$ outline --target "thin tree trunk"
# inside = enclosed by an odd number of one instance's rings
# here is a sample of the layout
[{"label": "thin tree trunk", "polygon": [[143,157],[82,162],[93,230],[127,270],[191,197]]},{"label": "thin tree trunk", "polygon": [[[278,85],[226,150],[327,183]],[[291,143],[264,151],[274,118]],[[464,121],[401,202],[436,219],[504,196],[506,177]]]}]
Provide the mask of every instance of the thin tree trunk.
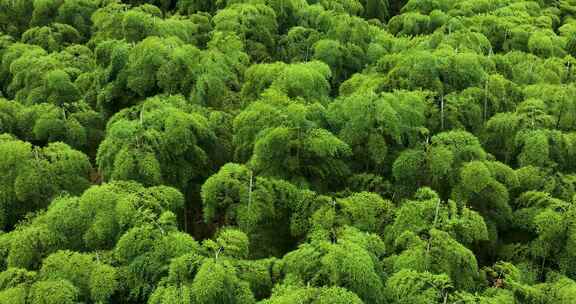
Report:
[{"label": "thin tree trunk", "polygon": [[252,195],[253,181],[253,172],[251,169],[250,174],[249,190],[248,199],[248,208],[250,208],[251,204]]},{"label": "thin tree trunk", "polygon": [[483,117],[483,123],[485,123],[487,118],[487,101],[488,85],[488,81],[486,81],[485,86],[484,102]]},{"label": "thin tree trunk", "polygon": [[441,98],[441,129],[443,130],[445,129],[444,116],[444,96],[442,93]]}]

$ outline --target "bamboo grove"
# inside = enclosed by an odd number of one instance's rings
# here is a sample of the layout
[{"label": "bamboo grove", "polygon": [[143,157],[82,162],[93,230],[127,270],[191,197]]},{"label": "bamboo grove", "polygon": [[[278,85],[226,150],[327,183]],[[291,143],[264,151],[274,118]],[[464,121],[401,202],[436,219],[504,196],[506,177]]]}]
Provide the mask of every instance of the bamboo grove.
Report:
[{"label": "bamboo grove", "polygon": [[576,304],[576,0],[0,0],[0,304],[435,304]]}]

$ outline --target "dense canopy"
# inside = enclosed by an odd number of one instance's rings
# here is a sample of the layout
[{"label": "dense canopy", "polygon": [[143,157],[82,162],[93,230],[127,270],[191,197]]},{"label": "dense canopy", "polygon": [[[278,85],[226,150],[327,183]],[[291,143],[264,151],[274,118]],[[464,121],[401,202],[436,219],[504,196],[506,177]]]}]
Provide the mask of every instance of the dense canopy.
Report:
[{"label": "dense canopy", "polygon": [[576,303],[576,0],[0,0],[0,304],[563,304]]}]

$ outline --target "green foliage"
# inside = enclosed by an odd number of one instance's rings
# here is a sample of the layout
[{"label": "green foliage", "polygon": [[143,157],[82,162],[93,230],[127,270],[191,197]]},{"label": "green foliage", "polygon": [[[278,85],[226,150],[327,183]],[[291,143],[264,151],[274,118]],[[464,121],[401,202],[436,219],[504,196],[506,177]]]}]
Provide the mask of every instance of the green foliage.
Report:
[{"label": "green foliage", "polygon": [[82,153],[73,149],[62,143],[53,143],[43,148],[33,147],[28,143],[20,141],[4,133],[0,139],[0,152],[3,156],[0,165],[1,170],[4,174],[0,180],[0,197],[1,223],[0,227],[7,228],[12,226],[28,212],[32,212],[46,207],[52,198],[62,193],[79,194],[89,186],[89,175],[91,168],[88,158]]},{"label": "green foliage", "polygon": [[73,304],[77,301],[78,295],[78,289],[68,281],[64,280],[53,280],[51,281],[41,281],[34,284],[31,288],[29,298],[31,303],[38,304]]},{"label": "green foliage", "polygon": [[452,238],[449,234],[443,231],[435,229],[431,229],[424,235],[429,239],[423,239],[411,231],[406,231],[396,239],[394,246],[395,251],[399,253],[388,258],[387,259],[393,272],[398,272],[403,269],[409,269],[420,272],[428,271],[434,274],[446,274],[451,280],[457,289],[472,290],[478,283],[480,276],[476,258],[472,252]]},{"label": "green foliage", "polygon": [[347,289],[355,293],[366,303],[380,303],[384,302],[383,293],[383,278],[384,274],[378,262],[384,246],[376,235],[364,233],[354,228],[345,228],[338,231],[331,238],[314,240],[310,243],[303,244],[296,250],[291,252],[284,256],[283,271],[286,277],[285,281],[312,286],[339,286]]},{"label": "green foliage", "polygon": [[330,203],[326,203],[320,206],[319,209],[312,214],[311,219],[312,228],[315,235],[322,234],[330,235],[335,230],[341,227],[354,227],[362,231],[374,233],[382,235],[384,230],[385,226],[391,223],[395,214],[394,206],[388,201],[383,200],[379,195],[372,193],[362,192],[360,193],[355,193],[345,198],[335,200]]},{"label": "green foliage", "polygon": [[26,303],[27,295],[26,289],[23,287],[18,287],[14,288],[10,288],[6,289],[1,292],[0,293],[0,303],[5,304],[11,303],[18,304],[24,304]]},{"label": "green foliage", "polygon": [[321,185],[334,185],[349,173],[349,169],[344,160],[352,154],[349,146],[325,129],[314,128],[308,129],[279,127],[270,131],[256,142],[251,163],[256,171],[268,176],[286,179],[305,186],[310,185],[317,189],[321,189]]},{"label": "green foliage", "polygon": [[455,187],[452,195],[456,200],[468,203],[484,215],[490,215],[490,218],[498,224],[503,225],[508,221],[511,215],[511,209],[508,203],[509,199],[509,194],[508,189],[513,189],[518,183],[517,178],[511,169],[500,163],[496,163],[473,161],[463,166],[460,172],[460,183]]},{"label": "green foliage", "polygon": [[473,135],[460,129],[436,134],[425,145],[415,149],[405,149],[395,160],[392,167],[392,173],[398,184],[402,187],[402,191],[406,191],[410,193],[423,186],[431,186],[443,196],[447,196],[447,191],[457,183],[459,171],[463,164],[469,161],[478,160],[484,160],[486,157],[486,153],[477,138]]},{"label": "green foliage", "polygon": [[0,0],[0,304],[150,303],[305,304],[375,303],[460,304],[518,303],[535,304],[572,303],[576,297],[576,58],[576,1],[572,0],[215,0]]},{"label": "green foliage", "polygon": [[[235,225],[248,234],[251,241],[251,252],[258,257],[262,252],[278,254],[285,250],[286,245],[292,242],[292,237],[299,237],[306,233],[310,227],[309,217],[315,208],[316,202],[315,194],[310,191],[297,189],[294,185],[281,181],[258,176],[247,167],[236,164],[227,164],[221,168],[219,172],[208,179],[204,184],[201,191],[204,221],[208,223],[218,223],[226,225]],[[243,248],[241,256],[245,257],[246,253]],[[277,235],[282,235],[284,239],[279,239]]]},{"label": "green foliage", "polygon": [[97,162],[106,180],[135,180],[147,185],[158,185],[165,182],[186,191],[196,179],[206,176],[211,167],[210,160],[208,154],[214,146],[217,139],[206,118],[201,114],[189,107],[181,97],[157,97],[149,99],[140,105],[126,109],[116,114],[108,123],[105,140],[101,143],[97,157]]},{"label": "green foliage", "polygon": [[77,288],[80,297],[86,299],[90,299],[95,302],[103,302],[108,301],[119,285],[115,268],[108,265],[102,264],[97,260],[99,256],[95,256],[67,251],[60,251],[51,255],[44,259],[42,267],[39,273],[40,278],[47,281],[58,280],[65,280],[70,282]]},{"label": "green foliage", "polygon": [[276,16],[274,10],[267,6],[262,4],[238,3],[229,6],[221,10],[214,16],[213,20],[216,31],[233,32],[237,34],[245,44],[248,52],[254,60],[263,61],[269,61],[274,55],[274,51],[277,28]]},{"label": "green foliage", "polygon": [[331,104],[328,112],[329,122],[335,129],[339,130],[338,136],[352,148],[354,157],[354,164],[362,171],[382,173],[390,161],[388,154],[407,146],[414,144],[426,130],[424,126],[426,104],[425,95],[417,92],[405,92],[399,91],[392,93],[385,93],[377,95],[366,93],[360,93],[338,100]]},{"label": "green foliage", "polygon": [[71,44],[79,42],[81,38],[79,32],[74,27],[64,24],[56,23],[50,26],[34,27],[29,29],[22,34],[22,42],[29,44],[37,45],[48,51],[58,51]]},{"label": "green foliage", "polygon": [[324,125],[325,115],[326,110],[320,103],[304,104],[301,99],[291,99],[286,96],[275,91],[269,91],[263,94],[260,100],[253,102],[235,117],[233,124],[233,142],[235,146],[235,158],[241,161],[247,161],[253,153],[254,145],[257,140],[276,127],[303,128],[320,127]]},{"label": "green foliage", "polygon": [[147,188],[132,182],[118,182],[89,188],[80,198],[72,198],[66,197],[57,199],[51,204],[46,212],[35,217],[30,223],[21,226],[16,230],[4,235],[7,247],[3,257],[9,267],[23,267],[31,269],[39,268],[39,262],[45,257],[59,249],[86,250],[111,250],[123,234],[134,226],[147,225],[153,225],[160,226],[163,230],[173,229],[176,223],[163,223],[167,213],[178,212],[183,206],[183,197],[177,190],[163,186]]},{"label": "green foliage", "polygon": [[428,272],[420,273],[415,270],[404,269],[397,272],[388,279],[386,283],[386,287],[391,303],[439,303],[445,299],[448,293],[453,287],[449,278],[445,275],[435,275]]},{"label": "green foliage", "polygon": [[415,200],[409,201],[405,201],[397,211],[393,224],[388,227],[385,231],[384,239],[388,242],[390,246],[407,231],[412,232],[417,235],[424,233],[433,228],[440,229],[448,233],[460,243],[466,245],[470,245],[476,242],[484,241],[488,239],[488,233],[486,225],[483,218],[477,212],[466,207],[460,207],[453,201],[444,202],[439,198],[437,193],[428,188],[420,188],[415,195]]},{"label": "green foliage", "polygon": [[263,302],[265,304],[293,304],[297,303],[314,304],[334,303],[335,304],[357,304],[364,303],[356,294],[340,287],[331,287],[317,288],[292,286],[288,285],[278,289],[270,299]]},{"label": "green foliage", "polygon": [[249,101],[255,100],[262,96],[265,91],[274,90],[291,98],[302,98],[309,102],[325,102],[330,90],[330,86],[328,80],[332,75],[329,67],[324,63],[317,61],[312,61],[305,63],[285,64],[280,62],[271,64],[265,64],[253,65],[246,71],[245,82],[242,88],[242,93],[245,99]]},{"label": "green foliage", "polygon": [[199,250],[199,245],[192,237],[187,234],[176,231],[169,232],[155,222],[156,226],[150,224],[134,227],[121,236],[114,249],[114,259],[122,265],[120,279],[126,283],[128,298],[138,301],[148,298],[162,277],[167,275],[168,270],[166,266],[172,259],[183,255],[190,252],[195,252]]},{"label": "green foliage", "polygon": [[235,303],[244,304],[255,303],[253,296],[249,289],[247,284],[238,279],[233,268],[225,262],[220,262],[216,260],[207,260],[200,268],[197,273],[191,286],[191,291],[196,303],[200,303],[204,304],[211,303],[224,303],[222,304]]}]

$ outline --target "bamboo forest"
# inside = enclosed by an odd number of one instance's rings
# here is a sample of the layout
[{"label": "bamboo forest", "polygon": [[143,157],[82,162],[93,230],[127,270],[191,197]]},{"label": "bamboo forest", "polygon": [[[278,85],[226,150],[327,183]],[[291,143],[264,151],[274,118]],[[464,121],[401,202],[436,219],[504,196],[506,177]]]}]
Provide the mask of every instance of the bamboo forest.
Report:
[{"label": "bamboo forest", "polygon": [[576,0],[0,0],[0,304],[576,304]]}]

